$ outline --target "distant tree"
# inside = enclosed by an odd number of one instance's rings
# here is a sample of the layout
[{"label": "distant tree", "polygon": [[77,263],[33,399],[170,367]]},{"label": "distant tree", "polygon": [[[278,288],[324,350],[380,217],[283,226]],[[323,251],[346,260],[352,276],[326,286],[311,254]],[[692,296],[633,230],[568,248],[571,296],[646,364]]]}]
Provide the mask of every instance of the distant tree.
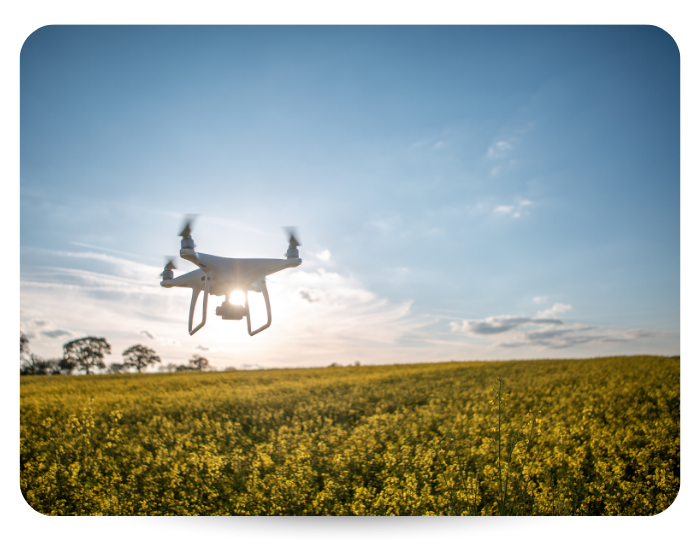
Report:
[{"label": "distant tree", "polygon": [[105,354],[111,354],[111,347],[107,342],[105,338],[101,338],[89,336],[84,338],[74,340],[67,343],[63,346],[64,352],[64,359],[72,365],[71,369],[76,368],[85,372],[85,374],[91,374],[93,370],[104,370],[106,367],[103,360]]},{"label": "distant tree", "polygon": [[31,355],[29,349],[29,339],[20,331],[20,374],[22,375],[31,374],[28,364],[31,359]]},{"label": "distant tree", "polygon": [[205,358],[198,355],[194,355],[189,361],[190,370],[195,370],[200,371],[209,370],[210,366],[208,359]]},{"label": "distant tree", "polygon": [[171,362],[166,365],[161,365],[158,369],[159,372],[174,372],[177,370],[178,366],[177,364]]},{"label": "distant tree", "polygon": [[53,374],[70,375],[76,367],[76,364],[71,361],[71,360],[64,357],[58,360],[56,365],[57,369]]},{"label": "distant tree", "polygon": [[44,359],[34,354],[30,354],[29,358],[23,362],[20,372],[21,375],[53,375],[70,374],[74,365],[64,359]]},{"label": "distant tree", "polygon": [[109,366],[107,370],[111,373],[116,374],[121,373],[127,370],[128,367],[125,365],[126,364],[113,362]]},{"label": "distant tree", "polygon": [[135,368],[140,373],[148,367],[160,362],[161,360],[154,350],[139,344],[136,344],[123,352],[124,360],[124,366],[128,368]]},{"label": "distant tree", "polygon": [[20,333],[20,355],[24,354],[29,353],[29,340],[21,331]]},{"label": "distant tree", "polygon": [[54,359],[45,360],[34,354],[29,354],[29,357],[23,361],[20,370],[20,375],[43,375],[52,374],[56,367],[58,360]]}]

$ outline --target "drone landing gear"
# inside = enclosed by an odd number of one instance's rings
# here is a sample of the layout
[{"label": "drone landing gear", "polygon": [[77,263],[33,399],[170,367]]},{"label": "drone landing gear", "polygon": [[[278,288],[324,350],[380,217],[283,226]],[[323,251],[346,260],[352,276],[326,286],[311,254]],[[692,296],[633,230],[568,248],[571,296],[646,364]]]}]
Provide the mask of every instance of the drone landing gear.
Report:
[{"label": "drone landing gear", "polygon": [[267,323],[255,330],[251,330],[250,312],[248,302],[248,291],[244,292],[245,298],[245,305],[234,304],[230,303],[228,295],[225,300],[220,306],[216,308],[216,315],[221,316],[223,320],[242,320],[243,317],[246,317],[248,333],[252,336],[271,326],[271,309],[269,297],[264,279],[257,281],[254,288],[260,290],[264,296],[267,314]]}]

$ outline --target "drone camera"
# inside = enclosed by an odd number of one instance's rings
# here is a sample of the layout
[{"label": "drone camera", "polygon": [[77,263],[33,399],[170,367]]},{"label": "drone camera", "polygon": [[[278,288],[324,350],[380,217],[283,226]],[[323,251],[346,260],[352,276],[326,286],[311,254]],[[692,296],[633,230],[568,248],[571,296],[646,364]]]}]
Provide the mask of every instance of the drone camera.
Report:
[{"label": "drone camera", "polygon": [[217,307],[215,311],[216,315],[221,316],[223,320],[240,320],[247,315],[247,311],[245,305],[234,304],[228,301],[224,301],[221,306]]}]

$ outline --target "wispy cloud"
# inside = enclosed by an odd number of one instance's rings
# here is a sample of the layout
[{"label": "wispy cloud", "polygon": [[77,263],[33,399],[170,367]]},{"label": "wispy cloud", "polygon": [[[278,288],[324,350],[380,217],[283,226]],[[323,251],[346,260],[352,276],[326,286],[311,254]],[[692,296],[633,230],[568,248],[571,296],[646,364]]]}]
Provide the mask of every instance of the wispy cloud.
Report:
[{"label": "wispy cloud", "polygon": [[324,250],[318,253],[315,253],[316,258],[317,258],[325,262],[329,261],[331,256],[331,254],[329,250]]},{"label": "wispy cloud", "polygon": [[465,332],[477,335],[487,335],[503,333],[514,330],[524,325],[561,325],[563,322],[557,319],[548,319],[532,317],[505,315],[500,316],[493,316],[480,320],[466,320],[459,322],[450,322],[452,331],[459,332]]},{"label": "wispy cloud", "polygon": [[494,143],[488,148],[487,154],[488,158],[493,159],[499,159],[505,157],[513,148],[513,139],[509,140],[501,140]]},{"label": "wispy cloud", "polygon": [[74,337],[78,337],[79,333],[63,328],[57,328],[53,322],[35,318],[30,320],[24,320],[20,322],[20,330],[32,341],[52,341],[61,337],[63,342]]},{"label": "wispy cloud", "polygon": [[551,308],[537,312],[536,318],[540,319],[547,318],[552,318],[556,316],[572,309],[571,305],[560,303],[555,303]]},{"label": "wispy cloud", "polygon": [[498,214],[510,214],[514,212],[515,206],[511,205],[500,205],[500,206],[495,207],[494,212]]},{"label": "wispy cloud", "polygon": [[508,216],[514,218],[518,218],[529,212],[527,207],[533,204],[531,200],[523,199],[515,202],[516,203],[505,205],[499,205],[494,208],[493,213],[500,216]]},{"label": "wispy cloud", "polygon": [[72,332],[64,330],[58,329],[57,330],[47,331],[42,331],[41,334],[50,338],[58,338],[58,337],[71,335],[71,333]]},{"label": "wispy cloud", "polygon": [[147,259],[146,257],[128,252],[100,246],[83,243],[72,241],[68,241],[72,244],[77,246],[82,247],[114,253],[129,256],[138,258]]},{"label": "wispy cloud", "polygon": [[[136,343],[142,343],[156,350],[164,363],[186,361],[192,354],[205,352],[214,366],[227,366],[239,364],[275,366],[310,366],[327,364],[331,362],[378,361],[393,362],[401,358],[396,352],[398,342],[405,338],[417,338],[422,328],[436,321],[431,316],[413,314],[410,300],[393,302],[369,290],[357,279],[324,269],[285,270],[268,278],[274,326],[252,338],[248,336],[244,322],[224,321],[213,313],[221,298],[210,296],[207,326],[191,338],[187,333],[190,291],[182,289],[163,289],[150,266],[96,252],[78,252],[59,255],[68,261],[62,267],[52,266],[34,270],[21,281],[23,330],[31,333],[32,350],[45,357],[60,356],[62,345],[68,336],[57,331],[70,332],[71,338],[93,334],[107,338],[116,354]],[[265,322],[266,312],[260,294],[250,293],[253,329]],[[200,297],[196,318],[202,314]]]},{"label": "wispy cloud", "polygon": [[611,329],[599,326],[576,323],[567,323],[556,316],[572,309],[572,305],[557,303],[550,308],[539,312],[534,316],[519,316],[509,315],[493,316],[482,319],[466,320],[451,323],[452,331],[489,339],[493,345],[503,348],[519,348],[528,347],[542,349],[556,350],[591,344],[624,343],[663,336],[662,331],[653,331],[640,329],[622,330]]}]

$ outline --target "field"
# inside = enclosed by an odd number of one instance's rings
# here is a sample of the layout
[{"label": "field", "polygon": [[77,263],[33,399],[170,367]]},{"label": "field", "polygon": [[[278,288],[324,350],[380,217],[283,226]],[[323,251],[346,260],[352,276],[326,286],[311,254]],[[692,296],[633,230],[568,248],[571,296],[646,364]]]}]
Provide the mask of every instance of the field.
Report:
[{"label": "field", "polygon": [[680,357],[637,356],[573,360],[480,362],[209,373],[135,374],[87,376],[25,376],[21,378],[20,479],[22,494],[35,510],[52,515],[650,515],[660,513],[672,503],[680,487]]}]

